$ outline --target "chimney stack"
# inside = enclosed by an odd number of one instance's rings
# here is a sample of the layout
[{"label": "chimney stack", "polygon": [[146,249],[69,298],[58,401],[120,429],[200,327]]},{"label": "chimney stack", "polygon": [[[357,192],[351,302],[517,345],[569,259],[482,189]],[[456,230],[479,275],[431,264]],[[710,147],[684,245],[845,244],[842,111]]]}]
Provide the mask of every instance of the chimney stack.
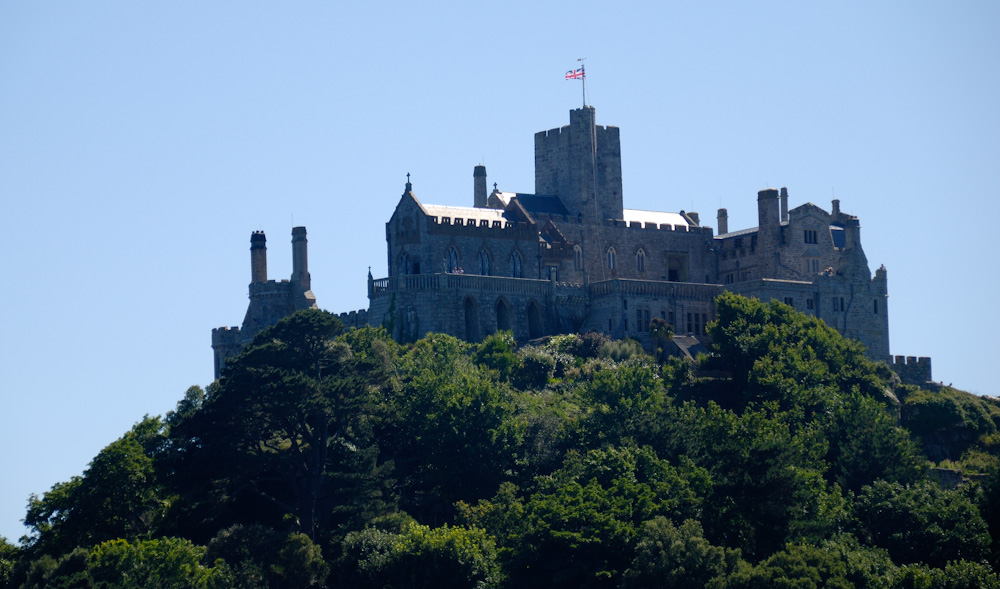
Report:
[{"label": "chimney stack", "polygon": [[780,190],[781,221],[782,222],[788,222],[788,193],[787,188],[783,187]]},{"label": "chimney stack", "polygon": [[254,231],[251,236],[251,283],[267,282],[266,242],[266,238],[263,231]]},{"label": "chimney stack", "polygon": [[479,208],[486,208],[487,204],[487,177],[485,165],[477,165],[474,169],[474,207]]},{"label": "chimney stack", "polygon": [[718,234],[721,235],[728,233],[728,213],[726,208],[719,208],[718,211]]},{"label": "chimney stack", "polygon": [[311,290],[311,283],[308,267],[306,228],[301,226],[292,228],[293,271],[292,272],[291,281],[302,283],[304,290]]}]

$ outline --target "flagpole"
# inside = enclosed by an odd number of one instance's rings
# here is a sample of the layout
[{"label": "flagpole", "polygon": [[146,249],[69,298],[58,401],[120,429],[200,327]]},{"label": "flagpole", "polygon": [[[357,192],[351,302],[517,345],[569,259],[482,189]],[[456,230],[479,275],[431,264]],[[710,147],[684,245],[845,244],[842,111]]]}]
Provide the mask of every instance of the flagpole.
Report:
[{"label": "flagpole", "polygon": [[582,90],[583,88],[583,108],[586,108],[586,83],[585,66],[581,63],[581,69],[583,81]]}]

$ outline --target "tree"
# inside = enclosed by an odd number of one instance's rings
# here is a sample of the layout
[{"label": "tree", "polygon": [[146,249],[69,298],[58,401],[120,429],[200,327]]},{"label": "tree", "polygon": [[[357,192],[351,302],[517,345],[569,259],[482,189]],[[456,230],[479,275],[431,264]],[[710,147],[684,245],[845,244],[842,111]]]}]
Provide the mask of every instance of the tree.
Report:
[{"label": "tree", "polygon": [[647,587],[674,588],[705,587],[712,579],[734,572],[739,561],[740,551],[711,545],[704,537],[700,523],[695,520],[685,520],[680,526],[676,526],[663,515],[643,523],[636,549],[636,556],[629,569],[625,572],[622,585],[623,589],[638,589]]},{"label": "tree", "polygon": [[589,451],[584,454],[573,451],[568,453],[562,467],[551,475],[537,478],[535,491],[524,504],[523,526],[515,532],[520,535],[505,540],[513,540],[509,570],[513,585],[532,587],[616,587],[635,556],[635,541],[642,523],[661,515],[680,519],[697,518],[711,482],[705,471],[686,462],[676,467],[658,458],[650,448],[623,447]]},{"label": "tree", "polygon": [[247,520],[279,525],[287,513],[295,528],[314,539],[320,527],[329,530],[352,517],[354,511],[333,516],[336,506],[368,503],[354,500],[359,494],[369,499],[386,474],[387,466],[378,462],[379,452],[371,427],[378,411],[378,383],[369,382],[355,360],[350,345],[336,339],[343,329],[339,319],[330,313],[306,309],[285,318],[256,336],[250,347],[228,364],[217,389],[207,398],[201,411],[182,427],[182,435],[194,449],[193,459],[217,488],[226,489],[226,497],[246,498],[245,511],[256,512],[265,505],[270,507],[270,516],[248,515]]},{"label": "tree", "polygon": [[491,371],[475,364],[469,359],[470,346],[453,337],[441,334],[430,334],[414,344],[402,359],[401,390],[396,399],[397,429],[390,434],[393,454],[407,508],[418,520],[436,522],[451,515],[452,505],[459,500],[470,502],[492,495],[514,464],[515,431],[509,427],[514,408],[512,393],[508,384],[495,381]]},{"label": "tree", "polygon": [[396,589],[434,589],[445,587],[460,589],[486,589],[499,586],[502,578],[493,540],[482,529],[447,525],[435,528],[412,523],[396,534],[371,528],[348,536],[346,552],[353,557],[354,569],[348,572],[347,584],[352,587],[369,588],[392,587]]},{"label": "tree", "polygon": [[863,487],[854,501],[853,508],[857,537],[866,544],[886,549],[896,563],[905,564],[922,562],[934,567],[944,567],[949,561],[962,560],[982,562],[989,552],[990,540],[986,523],[971,500],[960,491],[942,489],[932,482],[925,481],[908,486],[877,480],[873,485]]},{"label": "tree", "polygon": [[35,531],[28,539],[28,545],[32,552],[59,555],[79,546],[86,547],[114,538],[134,538],[150,531],[165,507],[155,472],[150,448],[157,446],[163,426],[159,419],[146,417],[121,438],[106,447],[95,457],[81,477],[73,477],[69,482],[57,484],[41,498],[31,495],[25,523]]}]

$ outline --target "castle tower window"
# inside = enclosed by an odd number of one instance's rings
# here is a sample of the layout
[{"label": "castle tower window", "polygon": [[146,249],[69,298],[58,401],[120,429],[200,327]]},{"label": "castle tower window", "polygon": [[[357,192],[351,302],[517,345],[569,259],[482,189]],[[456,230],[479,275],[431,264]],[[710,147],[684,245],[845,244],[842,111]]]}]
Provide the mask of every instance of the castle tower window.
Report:
[{"label": "castle tower window", "polygon": [[409,260],[407,255],[405,252],[400,254],[398,261],[398,268],[397,273],[400,275],[407,275],[409,272]]},{"label": "castle tower window", "polygon": [[450,247],[446,254],[446,259],[445,270],[449,273],[457,272],[459,268],[459,258],[457,250],[455,247]]},{"label": "castle tower window", "polygon": [[510,261],[510,276],[516,278],[521,278],[523,275],[523,269],[521,256],[516,251],[511,254]]},{"label": "castle tower window", "polygon": [[877,315],[878,313],[878,300],[876,299],[874,300],[873,301],[873,314]]},{"label": "castle tower window", "polygon": [[490,274],[490,261],[488,253],[484,250],[480,250],[478,258],[479,272],[480,275],[489,276]]},{"label": "castle tower window", "polygon": [[636,254],[636,262],[637,270],[640,274],[645,272],[645,263],[646,255],[644,250],[640,248]]},{"label": "castle tower window", "polygon": [[804,230],[804,243],[809,244],[818,244],[818,234],[817,230],[812,230],[806,229],[808,230]]},{"label": "castle tower window", "polygon": [[616,256],[616,252],[614,247],[609,247],[607,251],[607,267],[610,271],[615,269]]},{"label": "castle tower window", "polygon": [[574,245],[574,269],[578,271],[583,270],[584,265],[583,262],[583,253],[581,245]]}]

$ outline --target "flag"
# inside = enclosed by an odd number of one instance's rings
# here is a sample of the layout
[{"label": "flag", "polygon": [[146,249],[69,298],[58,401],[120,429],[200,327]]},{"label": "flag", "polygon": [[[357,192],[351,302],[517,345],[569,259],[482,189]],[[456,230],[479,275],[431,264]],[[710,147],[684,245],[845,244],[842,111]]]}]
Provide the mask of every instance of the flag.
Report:
[{"label": "flag", "polygon": [[576,69],[566,72],[565,77],[566,80],[579,79],[585,79],[585,72],[583,68]]}]

